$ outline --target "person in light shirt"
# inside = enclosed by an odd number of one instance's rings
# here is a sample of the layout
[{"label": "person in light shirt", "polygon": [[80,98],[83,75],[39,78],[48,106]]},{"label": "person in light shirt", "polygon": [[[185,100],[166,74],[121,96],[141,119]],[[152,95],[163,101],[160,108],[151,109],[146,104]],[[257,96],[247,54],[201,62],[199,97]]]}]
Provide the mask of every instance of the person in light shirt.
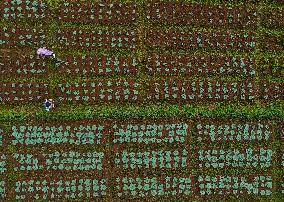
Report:
[{"label": "person in light shirt", "polygon": [[49,56],[53,56],[54,59],[55,57],[55,53],[54,52],[47,49],[45,48],[47,47],[42,47],[44,48],[38,48],[37,51],[37,55],[42,57]]}]

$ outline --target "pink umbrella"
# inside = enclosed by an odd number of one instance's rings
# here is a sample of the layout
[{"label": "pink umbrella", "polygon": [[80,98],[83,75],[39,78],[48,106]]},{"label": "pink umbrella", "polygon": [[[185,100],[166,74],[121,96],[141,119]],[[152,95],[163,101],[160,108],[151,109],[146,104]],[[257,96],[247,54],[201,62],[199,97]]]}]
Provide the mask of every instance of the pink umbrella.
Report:
[{"label": "pink umbrella", "polygon": [[51,56],[55,57],[55,54],[51,51],[47,49],[44,47],[43,48],[39,48],[37,51],[37,55],[42,56]]}]

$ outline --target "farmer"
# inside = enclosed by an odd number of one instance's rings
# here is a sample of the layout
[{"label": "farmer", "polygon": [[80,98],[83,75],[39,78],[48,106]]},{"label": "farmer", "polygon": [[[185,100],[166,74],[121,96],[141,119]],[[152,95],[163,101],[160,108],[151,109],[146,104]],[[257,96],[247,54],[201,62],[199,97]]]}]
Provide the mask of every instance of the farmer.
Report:
[{"label": "farmer", "polygon": [[44,104],[46,111],[50,111],[50,109],[54,108],[54,104],[52,99],[46,99]]},{"label": "farmer", "polygon": [[45,47],[37,49],[37,55],[40,56],[44,57],[47,56],[53,56],[55,59],[55,54],[51,51],[47,49],[45,48],[47,47]]}]

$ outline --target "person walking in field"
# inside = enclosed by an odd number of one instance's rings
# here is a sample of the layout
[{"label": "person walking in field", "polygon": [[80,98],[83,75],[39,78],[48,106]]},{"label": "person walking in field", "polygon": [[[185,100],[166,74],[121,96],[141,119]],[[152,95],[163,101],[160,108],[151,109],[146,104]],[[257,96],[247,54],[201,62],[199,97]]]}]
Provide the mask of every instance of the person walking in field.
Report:
[{"label": "person walking in field", "polygon": [[47,49],[45,48],[47,47],[42,47],[44,48],[38,48],[37,51],[37,55],[42,57],[49,56],[53,56],[54,59],[55,57],[55,53],[54,52]]}]

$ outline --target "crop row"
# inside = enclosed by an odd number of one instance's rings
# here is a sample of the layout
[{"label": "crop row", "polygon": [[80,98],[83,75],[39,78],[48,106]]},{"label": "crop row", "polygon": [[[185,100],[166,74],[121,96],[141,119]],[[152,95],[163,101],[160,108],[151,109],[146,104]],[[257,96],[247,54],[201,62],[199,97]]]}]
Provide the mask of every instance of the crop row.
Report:
[{"label": "crop row", "polygon": [[21,76],[45,75],[47,75],[48,71],[48,67],[47,62],[38,58],[31,54],[32,55],[25,55],[18,53],[14,52],[10,52],[6,53],[1,52],[0,55],[1,60],[0,65],[0,73],[4,76],[10,75]]},{"label": "crop row", "polygon": [[44,22],[48,15],[48,8],[46,2],[41,0],[3,0],[0,4],[0,15],[1,19],[11,20],[22,19],[26,19],[34,21],[37,20],[43,20],[43,23]]},{"label": "crop row", "polygon": [[256,65],[255,58],[249,57],[240,57],[218,56],[179,56],[167,55],[151,54],[147,59],[147,66],[146,66],[148,74],[155,74],[178,75],[193,75],[200,74],[204,75],[209,74],[215,74],[230,75],[235,74],[247,76],[254,76],[256,72]]},{"label": "crop row", "polygon": [[183,49],[195,49],[199,48],[206,49],[218,49],[222,50],[233,49],[245,51],[251,51],[255,48],[256,44],[256,40],[255,35],[251,32],[219,32],[221,31],[215,32],[211,32],[185,31],[181,31],[176,29],[162,30],[156,29],[146,30],[146,45],[150,47],[168,48]]},{"label": "crop row", "polygon": [[108,76],[112,75],[122,75],[137,74],[138,62],[137,58],[129,57],[124,57],[100,56],[102,57],[96,56],[78,56],[69,55],[61,57],[62,63],[57,63],[59,73],[64,74],[70,74],[75,75],[79,74],[88,75],[92,74]]},{"label": "crop row", "polygon": [[6,185],[5,181],[1,180],[0,183],[0,199],[4,199],[6,196]]},{"label": "crop row", "polygon": [[270,149],[265,149],[261,148],[257,150],[250,149],[246,149],[242,151],[235,149],[224,150],[222,149],[202,149],[198,150],[198,164],[200,168],[225,168],[229,167],[238,168],[258,168],[256,167],[264,168],[268,168],[270,167],[272,163],[272,159],[273,151]]},{"label": "crop row", "polygon": [[101,170],[105,167],[104,162],[105,156],[103,152],[92,152],[82,153],[70,151],[71,152],[59,152],[57,151],[53,153],[33,154],[29,154],[13,153],[13,157],[15,164],[14,171],[40,171],[44,170],[47,171],[54,170],[65,171],[72,170],[76,171],[78,170],[82,171],[95,170]]},{"label": "crop row", "polygon": [[217,27],[222,26],[226,26],[234,28],[245,28],[249,27],[252,28],[256,27],[257,23],[257,12],[255,8],[249,8],[245,6],[231,7],[226,6],[222,5],[211,5],[191,3],[161,2],[163,1],[157,2],[154,1],[146,4],[146,17],[150,22],[162,24],[176,24],[200,26],[213,26]]},{"label": "crop row", "polygon": [[146,91],[147,99],[153,100],[157,100],[161,101],[166,100],[176,102],[199,101],[237,101],[235,100],[244,101],[250,101],[254,100],[257,94],[256,87],[254,83],[249,81],[241,82],[230,82],[208,81],[204,80],[198,81],[166,80],[161,80],[157,81],[154,81],[147,83]]},{"label": "crop row", "polygon": [[[249,142],[253,143],[265,141],[270,142],[274,140],[273,135],[274,131],[272,123],[260,122],[241,122],[230,120],[222,122],[218,122],[213,120],[205,121],[197,121],[195,126],[190,125],[190,120],[186,121],[180,120],[170,120],[158,121],[155,119],[148,119],[139,121],[130,120],[125,122],[120,122],[117,120],[101,120],[100,123],[94,122],[67,122],[59,124],[43,124],[21,125],[12,125],[11,143],[18,146],[23,145],[36,145],[47,144],[58,145],[73,144],[77,145],[96,144],[103,144],[108,141],[121,146],[125,144],[132,144],[136,146],[147,144],[170,144],[175,145],[176,143],[183,144],[188,144],[190,140],[190,134],[193,133],[193,137],[199,142],[207,143],[214,142]],[[0,133],[0,139],[3,139],[3,131],[1,128]],[[107,140],[107,136],[113,136],[112,140]]]},{"label": "crop row", "polygon": [[41,28],[27,28],[11,27],[1,26],[0,33],[0,45],[3,47],[11,47],[15,46],[16,47],[39,46],[46,45],[46,35],[45,31]]},{"label": "crop row", "polygon": [[125,24],[134,23],[137,18],[137,5],[133,3],[117,3],[119,2],[111,3],[106,3],[84,2],[76,2],[65,2],[60,4],[59,11],[58,19],[63,22],[88,23],[102,23],[107,24],[111,23],[118,24]]},{"label": "crop row", "polygon": [[274,100],[279,99],[283,100],[284,98],[284,83],[267,82],[263,82],[261,85],[260,92],[261,90],[260,94],[261,98],[265,100]]},{"label": "crop row", "polygon": [[93,49],[97,48],[108,49],[135,49],[138,44],[138,35],[136,31],[125,31],[103,30],[99,30],[75,28],[67,28],[63,29],[59,29],[57,32],[57,41],[58,45],[62,48],[82,48]]},{"label": "crop row", "polygon": [[269,67],[268,71],[270,75],[282,77],[280,76],[284,76],[284,57],[280,57],[278,58],[270,59],[268,63]]},{"label": "crop row", "polygon": [[3,172],[7,171],[6,164],[6,155],[4,154],[0,154],[0,174],[5,173]]},{"label": "crop row", "polygon": [[279,52],[284,50],[284,45],[283,41],[284,37],[284,33],[280,33],[279,35],[275,35],[267,33],[265,33],[261,35],[261,38],[259,46],[262,50],[263,51],[269,51],[267,52],[275,51],[273,52],[277,51]]},{"label": "crop row", "polygon": [[251,142],[262,141],[271,141],[273,136],[273,129],[271,124],[265,123],[213,123],[215,122],[205,123],[199,122],[197,125],[197,140],[200,142],[218,142],[222,141],[230,142],[228,141],[239,142],[243,142],[247,141]]},{"label": "crop row", "polygon": [[126,150],[121,151],[123,152],[117,153],[116,152],[115,157],[114,161],[116,166],[125,169],[133,169],[140,168],[138,169],[144,168],[142,169],[149,168],[153,169],[158,168],[164,168],[168,169],[179,168],[186,168],[188,163],[188,154],[187,150],[183,149],[184,150],[178,150],[170,151],[162,150],[142,152],[129,152]]},{"label": "crop row", "polygon": [[98,82],[76,83],[62,83],[58,84],[57,92],[57,96],[60,101],[81,101],[97,102],[99,101],[110,102],[131,101],[129,102],[137,101],[141,99],[141,95],[139,94],[140,90],[140,84],[134,81],[128,80],[122,81],[116,81]]},{"label": "crop row", "polygon": [[4,146],[3,145],[3,139],[4,133],[3,129],[0,128],[0,147]]},{"label": "crop row", "polygon": [[244,194],[249,195],[271,195],[272,193],[272,177],[270,176],[255,176],[247,177],[227,176],[199,176],[198,178],[199,190],[200,194],[203,195],[229,195],[227,194],[242,195]]},{"label": "crop row", "polygon": [[18,83],[10,82],[8,83],[0,83],[0,103],[12,102],[29,101],[42,100],[47,97],[50,93],[48,84],[44,83]]},{"label": "crop row", "polygon": [[121,144],[126,143],[132,143],[137,145],[137,143],[152,144],[163,143],[161,144],[172,143],[184,144],[189,137],[190,129],[189,125],[186,123],[178,121],[179,122],[172,122],[156,124],[148,123],[140,123],[134,124],[136,123],[124,124],[114,124],[113,126],[114,132],[114,136],[113,143],[117,143]]},{"label": "crop row", "polygon": [[19,199],[26,200],[61,199],[70,199],[68,200],[77,199],[92,199],[98,197],[105,196],[107,187],[106,186],[106,179],[90,179],[84,178],[86,179],[73,179],[55,180],[51,179],[45,180],[35,180],[31,179],[23,180],[19,180],[15,182],[15,190],[16,194],[15,197],[18,201]]},{"label": "crop row", "polygon": [[105,126],[100,124],[82,125],[75,125],[71,124],[73,125],[47,126],[38,125],[28,126],[25,125],[15,126],[12,127],[12,145],[28,145],[49,144],[73,144],[77,145],[94,144],[100,144],[106,142],[106,133]]}]

